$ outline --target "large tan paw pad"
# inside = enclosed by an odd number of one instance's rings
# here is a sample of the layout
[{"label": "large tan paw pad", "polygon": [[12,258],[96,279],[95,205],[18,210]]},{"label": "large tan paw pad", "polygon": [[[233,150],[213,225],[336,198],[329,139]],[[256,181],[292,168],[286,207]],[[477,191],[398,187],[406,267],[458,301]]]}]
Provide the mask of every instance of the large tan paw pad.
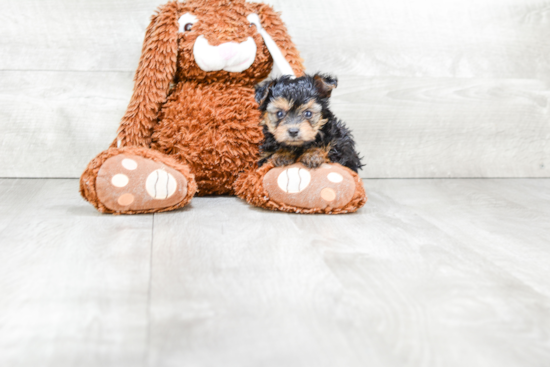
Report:
[{"label": "large tan paw pad", "polygon": [[349,203],[352,199],[356,189],[355,182],[351,174],[339,165],[329,164],[325,164],[317,169],[309,169],[304,165],[300,163],[289,166],[273,168],[264,176],[264,187],[273,201],[298,208],[309,209],[333,209],[342,207]]},{"label": "large tan paw pad", "polygon": [[188,183],[185,177],[179,172],[161,163],[141,157],[122,154],[108,159],[102,166],[98,174],[96,185],[98,198],[108,209],[119,212],[151,210],[167,208],[176,205],[186,197]]}]

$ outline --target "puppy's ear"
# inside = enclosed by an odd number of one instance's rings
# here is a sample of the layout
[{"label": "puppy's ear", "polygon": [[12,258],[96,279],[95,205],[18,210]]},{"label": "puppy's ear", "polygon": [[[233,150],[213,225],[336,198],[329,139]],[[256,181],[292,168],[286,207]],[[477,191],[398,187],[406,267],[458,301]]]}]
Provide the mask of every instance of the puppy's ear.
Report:
[{"label": "puppy's ear", "polygon": [[265,101],[269,94],[271,88],[274,84],[274,80],[268,80],[256,85],[255,90],[255,99],[257,103],[261,106],[263,105]]},{"label": "puppy's ear", "polygon": [[337,78],[329,75],[317,74],[314,77],[315,86],[319,92],[320,96],[323,98],[328,98],[332,95],[332,90],[338,86],[338,82]]}]

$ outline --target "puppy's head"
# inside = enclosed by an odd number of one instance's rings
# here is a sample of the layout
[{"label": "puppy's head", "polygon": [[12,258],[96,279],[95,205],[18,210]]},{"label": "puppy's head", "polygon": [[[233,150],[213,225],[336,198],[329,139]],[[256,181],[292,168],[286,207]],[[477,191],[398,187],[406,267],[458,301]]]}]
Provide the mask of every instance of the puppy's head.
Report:
[{"label": "puppy's head", "polygon": [[328,101],[333,90],[337,85],[337,79],[326,75],[317,74],[293,79],[287,76],[264,82],[256,87],[256,100],[259,104],[263,115],[262,123],[281,145],[298,146],[314,141],[322,128],[328,121],[324,112],[328,109]]}]

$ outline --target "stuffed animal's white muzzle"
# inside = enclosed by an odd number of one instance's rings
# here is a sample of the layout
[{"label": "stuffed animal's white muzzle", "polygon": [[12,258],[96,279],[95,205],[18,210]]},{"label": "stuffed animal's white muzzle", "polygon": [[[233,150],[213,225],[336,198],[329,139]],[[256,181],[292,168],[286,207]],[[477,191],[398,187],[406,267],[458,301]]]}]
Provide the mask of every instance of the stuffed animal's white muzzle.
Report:
[{"label": "stuffed animal's white muzzle", "polygon": [[248,37],[246,41],[241,43],[231,42],[222,44],[218,46],[211,46],[203,35],[197,38],[194,47],[194,55],[197,65],[203,70],[208,72],[224,70],[225,71],[239,73],[249,68],[254,62],[256,57],[257,47],[252,37]]},{"label": "stuffed animal's white muzzle", "polygon": [[[254,62],[256,57],[257,47],[252,37],[248,37],[246,41],[241,43],[231,42],[222,44],[218,46],[211,46],[205,37],[201,34],[197,39],[194,45],[194,55],[196,63],[202,70],[207,72],[224,70],[230,72],[240,73],[249,68]],[[247,18],[250,22],[256,26],[266,45],[275,63],[283,75],[295,76],[292,68],[277,45],[272,38],[261,25],[260,19],[257,14],[250,14]],[[179,19],[180,27],[180,32],[184,32],[184,25],[189,22],[193,24],[198,21],[194,15],[186,14]]]}]

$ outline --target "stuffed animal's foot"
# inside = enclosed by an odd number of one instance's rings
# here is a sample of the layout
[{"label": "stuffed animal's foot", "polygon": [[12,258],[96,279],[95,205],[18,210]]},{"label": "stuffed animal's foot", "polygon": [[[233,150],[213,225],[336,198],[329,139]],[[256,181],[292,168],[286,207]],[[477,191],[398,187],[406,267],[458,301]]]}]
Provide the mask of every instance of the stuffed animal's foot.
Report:
[{"label": "stuffed animal's foot", "polygon": [[93,161],[81,178],[81,189],[82,195],[102,212],[117,214],[130,214],[159,212],[177,209],[187,204],[193,196],[196,190],[194,177],[186,166],[176,162],[173,158],[148,149],[131,147],[133,148],[110,149],[99,156]]},{"label": "stuffed animal's foot", "polygon": [[120,154],[107,160],[102,166],[97,176],[96,187],[99,200],[108,208],[116,212],[155,210],[171,207],[179,203],[186,197],[188,189],[188,181],[183,174],[162,163],[134,155]]},{"label": "stuffed animal's foot", "polygon": [[315,213],[338,214],[355,212],[365,204],[367,200],[362,181],[356,173],[338,164],[324,164],[316,169],[311,169],[300,163],[291,166],[281,167],[265,166],[254,173],[244,174],[236,183],[238,195],[252,204],[258,206],[274,210],[299,213]]}]

